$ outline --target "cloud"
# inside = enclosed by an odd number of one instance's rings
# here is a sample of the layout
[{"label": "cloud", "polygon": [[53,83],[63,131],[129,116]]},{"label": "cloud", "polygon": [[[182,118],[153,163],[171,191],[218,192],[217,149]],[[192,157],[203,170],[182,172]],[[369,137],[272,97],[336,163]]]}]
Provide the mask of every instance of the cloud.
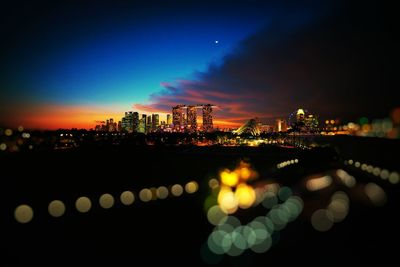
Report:
[{"label": "cloud", "polygon": [[[352,119],[364,115],[376,117],[388,115],[391,109],[399,104],[396,94],[392,88],[391,77],[387,70],[394,66],[390,47],[391,39],[383,21],[383,8],[375,3],[365,3],[361,6],[343,3],[338,4],[330,9],[322,9],[323,13],[315,14],[309,12],[284,14],[271,18],[271,23],[257,33],[242,41],[233,53],[225,57],[221,66],[210,65],[206,72],[196,73],[196,78],[192,80],[180,80],[170,83],[162,83],[164,90],[151,96],[149,104],[144,106],[136,104],[137,108],[170,112],[172,106],[179,104],[202,104],[211,103],[220,107],[215,114],[215,119],[239,123],[254,117],[258,117],[267,122],[276,117],[286,117],[294,110],[300,107],[304,108],[323,117],[341,117],[345,119]],[[322,11],[319,9],[313,13]]]}]

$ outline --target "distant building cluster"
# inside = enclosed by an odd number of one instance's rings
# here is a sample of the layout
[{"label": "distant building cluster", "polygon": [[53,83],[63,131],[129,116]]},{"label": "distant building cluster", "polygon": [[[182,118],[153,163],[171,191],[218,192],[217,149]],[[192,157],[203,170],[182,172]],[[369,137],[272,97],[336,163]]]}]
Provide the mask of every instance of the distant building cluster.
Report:
[{"label": "distant building cluster", "polygon": [[[122,120],[117,123],[111,118],[95,126],[95,131],[114,132],[141,133],[162,132],[185,132],[192,133],[200,131],[209,132],[213,130],[213,122],[212,111],[214,106],[210,104],[203,105],[178,105],[172,108],[172,114],[166,114],[166,121],[160,121],[160,117],[159,114],[155,114],[149,115],[131,111],[126,112]],[[197,120],[197,109],[202,108],[202,127],[199,126]]]},{"label": "distant building cluster", "polygon": [[[213,119],[212,112],[214,106],[210,104],[200,105],[178,105],[172,108],[172,116],[173,130],[179,132],[193,132],[200,131],[209,132],[213,130]],[[197,109],[202,108],[202,127],[199,127],[197,121]]]}]

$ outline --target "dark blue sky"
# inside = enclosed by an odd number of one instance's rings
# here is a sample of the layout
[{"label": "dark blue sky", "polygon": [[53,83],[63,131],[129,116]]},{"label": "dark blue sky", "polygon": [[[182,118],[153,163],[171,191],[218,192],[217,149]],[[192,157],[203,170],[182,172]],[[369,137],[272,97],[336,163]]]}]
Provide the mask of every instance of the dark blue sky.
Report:
[{"label": "dark blue sky", "polygon": [[[304,104],[310,110],[329,115],[316,100],[311,101],[298,91],[305,90],[307,94],[324,95],[324,88],[331,79],[328,74],[337,75],[338,62],[316,64],[315,55],[320,55],[319,61],[340,57],[344,68],[348,67],[350,72],[358,67],[363,56],[380,57],[374,49],[366,48],[366,54],[355,53],[354,59],[349,59],[349,49],[358,49],[352,46],[365,42],[378,42],[385,25],[375,1],[358,4],[333,1],[286,2],[282,4],[264,1],[36,1],[23,1],[2,6],[1,34],[5,37],[1,45],[0,81],[1,97],[0,119],[7,122],[8,115],[14,112],[19,123],[30,124],[28,117],[33,116],[32,122],[40,122],[38,127],[46,127],[44,120],[51,121],[51,127],[61,127],[68,112],[60,114],[59,109],[69,110],[81,125],[91,125],[95,116],[122,116],[124,111],[134,108],[151,112],[168,112],[174,103],[208,101],[222,106],[221,119],[239,122],[254,115],[267,119],[275,116],[281,116]],[[356,82],[340,74],[338,87],[347,87]],[[341,108],[337,113],[357,115],[338,104]],[[276,99],[287,102],[280,104],[285,108],[277,108]],[[321,74],[317,67],[329,69]],[[243,113],[244,105],[253,105]],[[303,75],[292,75],[303,71],[308,73]],[[47,118],[48,113],[58,114]],[[338,88],[340,97],[343,88]],[[318,77],[311,79],[314,72]],[[387,111],[391,108],[392,104],[386,107]]]}]

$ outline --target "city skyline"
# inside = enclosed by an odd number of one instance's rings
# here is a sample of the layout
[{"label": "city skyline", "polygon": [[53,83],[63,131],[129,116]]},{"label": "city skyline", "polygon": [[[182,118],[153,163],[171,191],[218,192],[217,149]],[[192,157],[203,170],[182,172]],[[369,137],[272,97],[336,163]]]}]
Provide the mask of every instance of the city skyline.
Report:
[{"label": "city skyline", "polygon": [[264,1],[255,1],[251,5],[242,1],[221,1],[217,4],[204,1],[182,1],[112,4],[105,1],[95,6],[85,3],[68,5],[61,2],[52,6],[43,1],[38,4],[25,3],[27,12],[12,4],[3,9],[10,14],[0,29],[4,38],[1,48],[0,112],[0,124],[9,127],[23,126],[34,129],[92,128],[94,121],[107,117],[120,120],[126,110],[164,115],[170,112],[170,107],[182,103],[213,103],[218,106],[216,125],[238,127],[254,116],[268,122],[285,116],[298,107],[307,108],[322,118],[337,118],[350,121],[361,117],[378,118],[388,117],[393,109],[400,105],[397,91],[392,88],[394,62],[392,58],[391,33],[383,17],[385,8],[383,4],[372,1],[361,5],[345,1],[312,1],[306,6],[295,2],[280,4]]}]

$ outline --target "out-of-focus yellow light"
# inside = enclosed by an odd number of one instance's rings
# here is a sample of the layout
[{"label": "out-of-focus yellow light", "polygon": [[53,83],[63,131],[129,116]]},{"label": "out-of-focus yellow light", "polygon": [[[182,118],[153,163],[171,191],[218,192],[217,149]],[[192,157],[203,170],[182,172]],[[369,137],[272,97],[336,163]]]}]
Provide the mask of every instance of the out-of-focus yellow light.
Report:
[{"label": "out-of-focus yellow light", "polygon": [[181,185],[177,184],[173,185],[171,188],[171,192],[174,196],[178,196],[182,195],[183,191],[183,189]]},{"label": "out-of-focus yellow light", "polygon": [[331,125],[332,124],[335,124],[335,120],[330,120]]},{"label": "out-of-focus yellow light", "polygon": [[99,199],[99,203],[102,208],[107,209],[111,208],[114,204],[114,197],[110,194],[107,193],[102,195],[101,196]]},{"label": "out-of-focus yellow light", "polygon": [[197,182],[193,181],[189,182],[185,185],[185,191],[190,194],[191,194],[195,193],[198,189],[198,185]]},{"label": "out-of-focus yellow light", "polygon": [[144,201],[142,202],[147,202],[151,200],[152,199],[152,195],[153,195],[151,190],[146,188],[144,189],[143,189],[139,192],[139,196],[140,200]]},{"label": "out-of-focus yellow light", "polygon": [[233,187],[236,186],[239,180],[238,174],[235,172],[230,172],[229,170],[225,170],[220,173],[221,180],[223,184]]},{"label": "out-of-focus yellow light", "polygon": [[399,174],[397,172],[393,172],[389,175],[388,179],[390,183],[395,184],[399,183],[400,179]]},{"label": "out-of-focus yellow light", "polygon": [[79,212],[84,213],[88,212],[91,208],[92,204],[91,205],[91,200],[87,197],[83,196],[83,197],[78,198],[75,203],[76,208]]},{"label": "out-of-focus yellow light", "polygon": [[21,132],[25,129],[24,128],[23,126],[19,126],[18,129],[19,132]]},{"label": "out-of-focus yellow light", "polygon": [[11,136],[13,133],[14,132],[10,129],[6,129],[4,132],[6,136]]},{"label": "out-of-focus yellow light", "polygon": [[389,175],[389,171],[387,169],[383,169],[380,174],[380,177],[385,180],[386,179],[388,179]]},{"label": "out-of-focus yellow light", "polygon": [[7,145],[5,143],[1,143],[0,145],[0,149],[1,151],[5,151],[7,149]]},{"label": "out-of-focus yellow light", "polygon": [[241,184],[239,184],[235,192],[235,196],[238,201],[238,204],[240,208],[244,209],[248,208],[252,206],[256,198],[256,195],[254,189],[250,186],[247,185],[243,183]]},{"label": "out-of-focus yellow light", "polygon": [[214,189],[218,187],[219,185],[219,183],[217,179],[213,178],[209,180],[208,184],[211,189]]},{"label": "out-of-focus yellow light", "polygon": [[328,175],[318,178],[316,178],[309,180],[306,182],[306,186],[309,191],[315,191],[320,190],[327,187],[332,183],[332,178],[329,176]]},{"label": "out-of-focus yellow light", "polygon": [[24,205],[20,205],[15,209],[14,214],[15,219],[20,223],[27,223],[31,221],[33,217],[33,209],[28,205],[22,204]]},{"label": "out-of-focus yellow light", "polygon": [[65,212],[65,206],[63,202],[59,200],[55,200],[51,202],[50,202],[48,206],[48,211],[51,216],[56,217],[61,217]]},{"label": "out-of-focus yellow light", "polygon": [[158,197],[157,192],[157,188],[153,187],[151,187],[150,190],[152,195],[151,200],[157,200]]},{"label": "out-of-focus yellow light", "polygon": [[228,214],[234,213],[238,208],[238,201],[235,195],[229,187],[225,186],[221,187],[218,197],[218,202],[220,206],[223,211],[224,212]]},{"label": "out-of-focus yellow light", "polygon": [[165,186],[161,186],[157,188],[157,192],[156,193],[158,198],[160,199],[164,199],[168,197],[168,190]]},{"label": "out-of-focus yellow light", "polygon": [[130,205],[134,202],[135,198],[133,193],[130,191],[123,191],[125,192],[121,193],[120,198],[121,203],[125,205]]},{"label": "out-of-focus yellow light", "polygon": [[377,206],[381,206],[385,203],[387,199],[386,194],[382,188],[376,184],[374,183],[368,183],[365,187],[365,192],[368,197],[371,201],[373,205]]},{"label": "out-of-focus yellow light", "polygon": [[329,122],[331,121],[327,120],[326,119],[325,124],[329,124]]}]

